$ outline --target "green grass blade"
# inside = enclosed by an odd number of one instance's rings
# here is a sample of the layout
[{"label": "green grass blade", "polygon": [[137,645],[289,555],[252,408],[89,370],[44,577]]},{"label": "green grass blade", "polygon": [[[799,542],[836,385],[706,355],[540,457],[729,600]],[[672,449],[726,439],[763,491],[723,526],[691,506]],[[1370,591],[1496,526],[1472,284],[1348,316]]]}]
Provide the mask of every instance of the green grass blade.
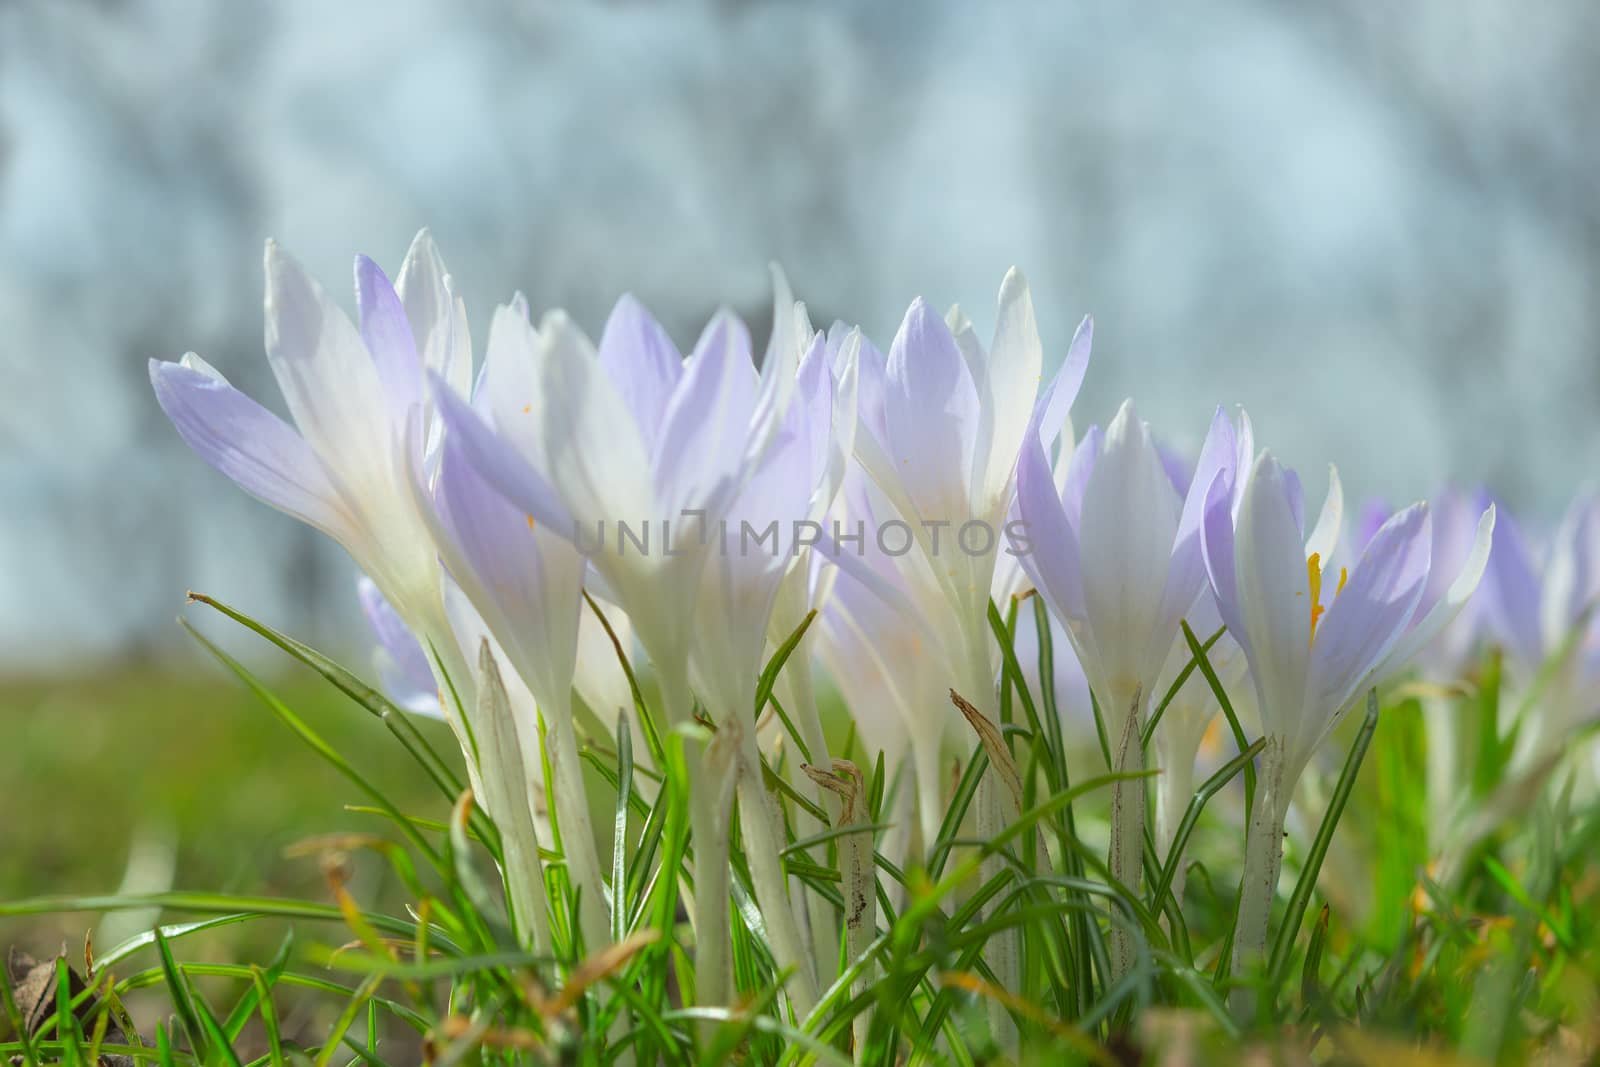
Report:
[{"label": "green grass blade", "polygon": [[181,623],[198,642],[231,671],[303,742],[337,770],[370,799],[392,817],[415,849],[437,867],[441,862],[438,852],[409,822],[391,802],[341,755],[273,694],[249,670],[201,634],[187,620],[179,619]]},{"label": "green grass blade", "polygon": [[193,1003],[188,983],[180,971],[165,940],[157,930],[155,938],[155,944],[160,962],[160,968],[177,1018],[191,1049],[199,1060],[207,1060],[209,1052],[207,1034],[201,1023]]},{"label": "green grass blade", "polygon": [[[1183,620],[1180,625],[1194,661],[1209,685],[1223,712],[1239,751],[1244,752],[1249,746],[1246,736],[1228,696],[1209,660],[1206,650],[1198,640],[1187,621]],[[1247,826],[1256,791],[1256,774],[1253,762],[1245,764],[1244,772],[1246,791],[1246,822]]]},{"label": "green grass blade", "polygon": [[627,842],[630,802],[633,792],[633,760],[631,735],[625,715],[619,715],[617,726],[618,776],[617,795],[614,815],[611,890],[611,934],[613,941],[620,942],[626,937],[628,916]]}]

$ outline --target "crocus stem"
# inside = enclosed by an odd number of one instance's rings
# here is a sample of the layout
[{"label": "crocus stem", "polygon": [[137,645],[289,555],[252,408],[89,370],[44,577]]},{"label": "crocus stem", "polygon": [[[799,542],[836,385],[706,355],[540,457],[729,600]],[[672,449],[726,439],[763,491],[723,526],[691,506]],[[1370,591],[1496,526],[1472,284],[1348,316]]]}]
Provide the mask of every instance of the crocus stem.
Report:
[{"label": "crocus stem", "polygon": [[[784,691],[791,717],[802,737],[813,765],[825,769],[833,766],[816,706],[810,658],[802,653],[791,657],[779,678],[779,687]],[[818,970],[818,983],[831,971],[831,963],[838,955],[838,925],[835,909],[820,893],[808,891],[798,879],[790,879],[790,885],[795,898],[805,900],[805,911],[802,916],[808,929],[812,957]],[[841,809],[837,795],[813,782],[804,781],[817,801],[832,821],[837,822]],[[802,837],[819,833],[825,828],[807,812],[799,810],[796,814],[797,833]],[[786,768],[792,777],[797,771],[793,760]]]},{"label": "crocus stem", "polygon": [[485,641],[480,653],[480,673],[475,715],[489,733],[485,778],[489,791],[477,797],[500,829],[503,865],[509,909],[518,941],[528,950],[538,953],[551,952],[550,904],[540,858],[538,833],[534,815],[532,781],[526,772],[521,732],[532,725],[516,723],[498,668]]},{"label": "crocus stem", "polygon": [[[1108,863],[1112,876],[1133,894],[1139,894],[1142,878],[1143,839],[1146,816],[1146,784],[1142,778],[1116,781],[1112,786],[1111,829]],[[1112,724],[1112,770],[1117,773],[1141,772],[1145,766],[1141,740],[1143,713],[1143,692],[1137,686],[1131,693],[1114,698],[1110,706],[1121,712]],[[1110,932],[1111,982],[1117,982],[1131,971],[1134,958],[1134,935],[1125,923],[1112,924]]]},{"label": "crocus stem", "polygon": [[[848,964],[854,966],[864,957],[876,934],[876,896],[874,888],[873,836],[868,832],[855,832],[842,839],[840,845],[845,891]],[[856,1063],[864,1063],[873,1013],[870,1007],[852,1019],[853,1056]],[[852,985],[852,995],[860,997],[872,986],[872,971],[867,967]],[[850,822],[862,823],[864,812],[854,809]],[[859,790],[861,782],[858,774],[856,784]]]},{"label": "crocus stem", "polygon": [[741,812],[740,825],[755,896],[767,928],[768,939],[778,970],[791,972],[785,987],[798,1017],[804,1018],[817,1003],[816,978],[810,953],[804,947],[794,905],[789,898],[777,831],[777,815],[762,780],[761,765],[753,729],[746,718],[736,717],[722,719],[719,732],[737,733],[737,791]]},{"label": "crocus stem", "polygon": [[[701,1006],[726,1006],[730,1000],[732,963],[729,917],[729,885],[727,819],[721,783],[708,775],[716,760],[707,761],[704,749],[674,729],[668,735],[673,745],[680,746],[686,771],[691,835],[695,850],[692,922],[695,934],[696,1003]],[[671,727],[690,721],[693,699],[686,675],[680,670],[658,667],[666,720]]]},{"label": "crocus stem", "polygon": [[586,794],[583,786],[579,753],[569,706],[551,708],[546,716],[546,738],[551,747],[548,755],[551,765],[556,806],[553,813],[561,830],[561,838],[570,876],[578,892],[580,925],[587,954],[599,953],[610,944],[608,901]]},{"label": "crocus stem", "polygon": [[[1005,796],[1005,788],[995,767],[990,766],[979,782],[976,798],[978,832],[981,839],[988,840],[997,836],[1016,813],[1015,800]],[[985,956],[1001,989],[1020,992],[1021,966],[1018,930],[1008,927],[994,934],[985,947]],[[978,712],[992,723],[998,723],[999,701],[986,643],[969,649],[969,691],[979,695]],[[1018,1046],[1018,1032],[1008,1009],[998,998],[985,997],[991,1030],[998,1045],[1005,1052],[1014,1056]],[[1004,860],[1000,855],[989,855],[980,865],[980,878],[986,883],[1005,869]],[[984,909],[984,919],[993,917],[992,906]]]},{"label": "crocus stem", "polygon": [[[1007,991],[1018,991],[1021,971],[1016,929],[1008,927],[993,934],[985,945],[984,954],[1000,988]],[[997,774],[985,773],[977,788],[976,802],[979,839],[990,840],[1004,829],[1004,803]],[[992,1033],[1000,1049],[1014,1053],[1019,1035],[1008,1010],[998,998],[988,996],[985,1000]],[[980,878],[985,884],[1004,869],[1004,860],[998,856],[988,856],[980,866]],[[984,919],[994,917],[992,905],[984,908]]]},{"label": "crocus stem", "polygon": [[[1262,966],[1266,958],[1270,917],[1281,867],[1283,851],[1283,827],[1288,803],[1281,744],[1272,738],[1262,753],[1258,785],[1247,835],[1232,960],[1232,972],[1235,980],[1248,979]],[[1238,985],[1230,996],[1230,1007],[1236,1018],[1247,1020],[1255,1014],[1256,1000],[1253,987]]]},{"label": "crocus stem", "polygon": [[[1185,758],[1180,754],[1174,759],[1163,764],[1161,777],[1157,781],[1156,837],[1160,850],[1158,856],[1159,862],[1167,863],[1177,830],[1194,796],[1194,757]],[[1186,869],[1184,853],[1180,853],[1176,858],[1176,865],[1170,887],[1171,895],[1181,908],[1186,885]]]},{"label": "crocus stem", "polygon": [[945,815],[944,784],[940,760],[942,748],[939,735],[929,731],[910,738],[915,776],[916,814],[916,834],[907,858],[925,863],[938,840],[942,821]]},{"label": "crocus stem", "polygon": [[1422,703],[1425,731],[1428,813],[1429,817],[1430,847],[1436,857],[1442,850],[1458,793],[1459,738],[1458,721],[1460,709],[1452,697],[1428,697]]}]

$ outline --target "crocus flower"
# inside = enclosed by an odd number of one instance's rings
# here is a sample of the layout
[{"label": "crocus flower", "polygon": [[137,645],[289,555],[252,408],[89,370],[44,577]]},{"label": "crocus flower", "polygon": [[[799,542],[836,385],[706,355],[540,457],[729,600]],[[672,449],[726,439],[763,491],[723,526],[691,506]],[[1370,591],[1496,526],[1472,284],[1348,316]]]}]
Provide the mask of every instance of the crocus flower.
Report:
[{"label": "crocus flower", "polygon": [[[996,657],[987,617],[996,557],[1014,487],[1017,456],[1038,398],[1043,356],[1027,282],[1014,268],[1002,282],[996,331],[987,350],[959,309],[944,320],[920,299],[912,303],[894,339],[881,375],[861,362],[863,409],[882,397],[881,421],[875,426],[864,417],[856,435],[856,456],[886,505],[866,535],[878,539],[892,534],[905,544],[896,567],[914,610],[936,636],[935,662],[944,664],[943,679],[991,721],[998,718],[995,679]],[[1059,427],[1080,387],[1089,352],[1087,322],[1051,387],[1047,407],[1053,427]],[[977,804],[979,833],[998,831],[1002,804],[992,775],[981,782]],[[1005,933],[996,940],[995,971],[1004,981],[1017,964],[1013,937]],[[991,1002],[991,1018],[1009,1043],[1013,1032],[1003,1007]],[[924,729],[932,737],[954,714],[944,707]]]},{"label": "crocus flower", "polygon": [[[1142,727],[1156,682],[1179,633],[1179,621],[1192,607],[1205,581],[1198,539],[1204,492],[1219,475],[1230,480],[1241,449],[1251,447],[1248,420],[1238,432],[1219,408],[1201,452],[1193,492],[1180,498],[1146,423],[1136,417],[1131,401],[1124,403],[1103,436],[1092,428],[1073,453],[1065,484],[1059,490],[1037,434],[1029,434],[1019,466],[1016,511],[1026,525],[1034,549],[1022,562],[1053,611],[1064,621],[1104,715],[1114,772],[1143,769]],[[1135,890],[1141,879],[1145,784],[1136,778],[1113,785],[1110,863],[1113,875]],[[1132,944],[1126,930],[1113,931],[1113,969],[1120,975],[1132,965]]]},{"label": "crocus flower", "polygon": [[[768,924],[778,964],[798,969],[792,991],[801,1012],[809,1011],[816,997],[814,953],[802,947],[798,925],[784,890],[786,880],[781,861],[781,821],[764,786],[754,730],[749,727],[748,711],[754,704],[775,603],[784,576],[799,566],[808,529],[795,520],[816,521],[829,509],[843,471],[843,458],[834,442],[836,424],[855,424],[854,392],[838,405],[824,337],[818,333],[800,364],[793,396],[772,437],[728,505],[718,529],[715,548],[702,572],[691,656],[698,681],[697,689],[717,720],[719,732],[730,736],[736,748],[737,787],[754,886]],[[824,746],[820,723],[812,721],[807,747]],[[847,354],[844,381],[854,383],[854,345]],[[812,759],[828,760],[825,746]]]},{"label": "crocus flower", "polygon": [[[942,650],[955,669],[950,682],[979,708],[992,716],[994,667],[987,611],[1001,532],[1012,497],[1017,458],[1037,398],[1043,354],[1026,280],[1013,269],[1002,282],[996,331],[986,350],[965,317],[953,310],[948,323],[919,299],[911,304],[880,373],[863,358],[861,374],[864,418],[856,437],[856,456],[887,506],[874,516],[881,534],[890,520],[906,525],[916,549],[898,555],[914,603],[925,618],[945,616],[953,621],[952,646]],[[1088,358],[1088,329],[1083,327],[1050,390],[1049,416],[1058,429],[1080,386]],[[962,547],[962,530],[968,530],[986,530],[987,552]],[[868,422],[868,399],[882,397],[881,415]]]},{"label": "crocus flower", "polygon": [[[253,496],[327,534],[344,547],[412,630],[445,661],[432,665],[468,689],[475,674],[455,643],[443,606],[440,567],[429,530],[410,492],[408,446],[422,449],[438,439],[439,423],[424,397],[424,372],[430,370],[456,382],[471,376],[471,357],[465,314],[429,236],[424,232],[413,242],[395,287],[369,258],[358,257],[355,268],[359,326],[272,241],[266,246],[266,354],[293,421],[293,427],[229,384],[220,373],[192,352],[176,363],[151,361],[150,376],[159,403],[185,441],[207,462]],[[472,751],[456,708],[445,708],[466,752]],[[404,428],[416,418],[425,431],[409,439]],[[469,770],[476,781],[479,768],[469,758]]]},{"label": "crocus flower", "polygon": [[[447,571],[534,699],[537,708],[506,705],[524,716],[515,728],[526,744],[538,740],[541,713],[557,802],[556,811],[571,878],[580,896],[579,916],[587,948],[595,952],[610,942],[609,903],[583,783],[573,716],[572,695],[586,561],[569,539],[520,512],[481,478],[455,436],[446,434],[438,448],[436,462],[412,467],[413,488]],[[529,363],[537,340],[520,299],[498,309],[491,324],[485,360],[470,402],[485,417],[492,417],[497,392],[515,384],[514,367]],[[538,749],[530,746],[523,766],[538,766]],[[450,391],[451,387],[436,375],[431,388],[436,392]],[[421,432],[420,423],[412,422],[413,435]]]},{"label": "crocus flower", "polygon": [[[691,722],[690,654],[701,578],[718,545],[718,526],[779,433],[795,383],[800,350],[812,337],[780,277],[772,342],[759,381],[754,372],[748,330],[726,311],[711,320],[687,362],[637,300],[625,297],[614,309],[597,349],[563,312],[546,315],[524,359],[498,366],[487,419],[449,391],[440,393],[446,425],[479,475],[530,521],[568,536],[584,549],[609,598],[625,609],[657,672],[670,725]],[[722,785],[708,780],[690,794],[692,832],[697,843],[695,906],[697,994],[702,1003],[725,1003],[731,971],[726,863],[716,858],[726,827]],[[706,778],[704,755],[696,746],[682,749],[692,780]],[[648,539],[654,526],[653,549],[638,540],[625,543],[622,524]]]},{"label": "crocus flower", "polygon": [[[1419,695],[1427,740],[1426,767],[1430,842],[1439,849],[1461,816],[1463,762],[1459,699],[1454,683],[1460,680],[1484,641],[1487,615],[1500,558],[1514,550],[1503,547],[1508,540],[1521,541],[1509,516],[1502,511],[1497,521],[1492,549],[1482,588],[1462,610],[1415,658],[1421,676],[1440,685],[1428,687]],[[1415,617],[1421,619],[1446,593],[1451,577],[1458,572],[1473,548],[1478,517],[1490,502],[1487,492],[1466,493],[1448,488],[1435,495],[1430,503],[1432,537],[1430,570]],[[1363,511],[1356,547],[1364,548],[1393,510],[1372,502]],[[1514,573],[1514,563],[1508,561],[1504,574]]]},{"label": "crocus flower", "polygon": [[1480,597],[1483,632],[1504,651],[1508,686],[1533,699],[1518,732],[1515,762],[1528,769],[1567,742],[1573,728],[1596,713],[1595,682],[1600,679],[1600,611],[1600,498],[1586,493],[1576,498],[1544,545],[1526,533],[1506,514],[1496,526],[1494,548]]},{"label": "crocus flower", "polygon": [[[1394,515],[1376,532],[1354,567],[1335,576],[1324,574],[1320,552],[1307,553],[1299,481],[1266,452],[1257,461],[1239,502],[1235,527],[1232,487],[1224,476],[1214,480],[1208,495],[1202,532],[1203,553],[1219,613],[1248,660],[1266,740],[1248,837],[1234,955],[1236,974],[1257,963],[1265,953],[1268,918],[1281,864],[1283,820],[1295,785],[1313,754],[1332,731],[1353,699],[1426,646],[1459,612],[1482,578],[1494,526],[1493,506],[1479,518],[1473,548],[1441,598],[1426,613],[1419,610],[1430,577],[1432,537],[1428,504],[1418,503]],[[1235,1008],[1247,1008],[1250,996],[1241,990]]]}]

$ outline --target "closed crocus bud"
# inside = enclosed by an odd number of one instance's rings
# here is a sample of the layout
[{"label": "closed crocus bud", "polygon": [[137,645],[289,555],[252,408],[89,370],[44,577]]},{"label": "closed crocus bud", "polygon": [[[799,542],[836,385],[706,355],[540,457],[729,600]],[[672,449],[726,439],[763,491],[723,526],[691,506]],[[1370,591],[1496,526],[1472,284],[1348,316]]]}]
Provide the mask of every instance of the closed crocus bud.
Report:
[{"label": "closed crocus bud", "polygon": [[[1187,499],[1179,495],[1147,424],[1137,417],[1131,402],[1125,402],[1103,435],[1092,428],[1068,458],[1068,475],[1057,482],[1038,434],[1028,434],[1019,468],[1016,509],[1035,547],[1022,562],[1054,613],[1064,622],[1105,718],[1114,772],[1143,769],[1142,726],[1161,671],[1179,634],[1179,622],[1194,604],[1205,582],[1198,537],[1205,489],[1219,476],[1231,483],[1240,450],[1251,446],[1247,419],[1238,431],[1219,408],[1212,422]],[[1137,779],[1114,784],[1110,862],[1113,875],[1135,890],[1141,881],[1145,785]],[[1126,930],[1113,930],[1113,968],[1120,975],[1132,965],[1132,943]]]}]

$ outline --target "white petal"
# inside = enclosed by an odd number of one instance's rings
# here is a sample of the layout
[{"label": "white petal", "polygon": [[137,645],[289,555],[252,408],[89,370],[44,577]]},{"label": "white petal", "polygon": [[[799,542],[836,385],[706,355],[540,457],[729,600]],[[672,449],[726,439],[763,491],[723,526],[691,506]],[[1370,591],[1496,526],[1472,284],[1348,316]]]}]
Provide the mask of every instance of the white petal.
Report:
[{"label": "white petal", "polygon": [[1242,501],[1235,534],[1235,576],[1238,609],[1262,703],[1262,718],[1269,733],[1288,737],[1302,715],[1309,658],[1310,622],[1309,580],[1299,525],[1295,518],[1289,473],[1265,451],[1257,462]]},{"label": "white petal", "polygon": [[1027,281],[1015,267],[1006,274],[999,296],[999,316],[987,363],[987,374],[979,390],[986,410],[989,433],[978,435],[979,454],[985,456],[983,469],[975,472],[975,486],[983,495],[977,502],[979,514],[991,515],[1008,494],[1020,445],[1038,394],[1042,372],[1042,349]]},{"label": "white petal", "polygon": [[1146,426],[1134,413],[1131,402],[1125,402],[1108,428],[1103,449],[1086,488],[1079,534],[1085,614],[1103,661],[1099,666],[1101,684],[1114,690],[1100,695],[1102,701],[1129,696],[1138,686],[1148,693],[1172,635],[1162,634],[1157,648],[1154,644],[1179,517],[1179,501]]},{"label": "white petal", "polygon": [[1327,496],[1314,528],[1307,539],[1306,554],[1318,554],[1323,563],[1328,563],[1340,543],[1343,533],[1343,497],[1342,484],[1335,466],[1329,465],[1329,486]]},{"label": "white petal", "polygon": [[365,493],[373,481],[393,484],[393,449],[384,394],[374,362],[349,317],[328,299],[321,287],[271,241],[266,248],[266,353],[295,424],[326,466],[355,493]]},{"label": "white petal", "polygon": [[540,471],[553,485],[576,520],[589,524],[601,519],[634,523],[677,516],[659,516],[649,480],[649,467],[641,439],[628,410],[598,361],[591,343],[563,312],[549,314],[541,325],[537,361],[539,382],[522,417],[531,419],[541,437]]}]

